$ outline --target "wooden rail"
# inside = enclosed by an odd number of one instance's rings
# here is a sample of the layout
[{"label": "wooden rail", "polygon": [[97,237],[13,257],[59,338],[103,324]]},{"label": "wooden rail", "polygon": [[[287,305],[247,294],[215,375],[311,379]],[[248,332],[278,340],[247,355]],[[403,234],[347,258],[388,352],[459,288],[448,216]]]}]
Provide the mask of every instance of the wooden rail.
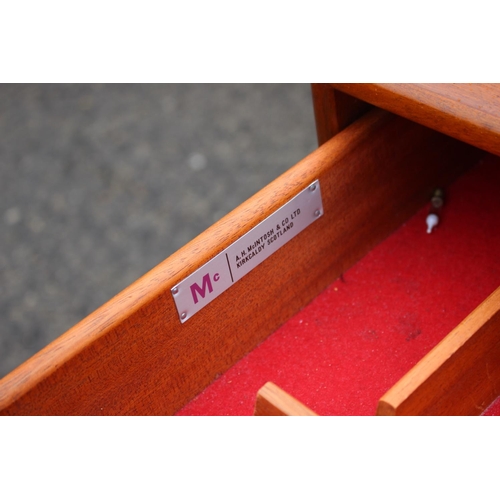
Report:
[{"label": "wooden rail", "polygon": [[[370,84],[331,84],[335,90],[347,93],[351,98],[356,98],[409,119],[494,154],[500,155],[500,84],[441,84],[437,83],[427,84]],[[337,106],[343,109],[348,105],[348,111],[344,111],[343,117],[347,112],[353,112],[354,104],[343,98]]]},{"label": "wooden rail", "polygon": [[272,382],[268,382],[258,391],[255,405],[254,416],[317,416],[317,414]]},{"label": "wooden rail", "polygon": [[377,415],[480,415],[500,394],[500,287],[491,295],[419,362],[382,397],[378,404]]}]

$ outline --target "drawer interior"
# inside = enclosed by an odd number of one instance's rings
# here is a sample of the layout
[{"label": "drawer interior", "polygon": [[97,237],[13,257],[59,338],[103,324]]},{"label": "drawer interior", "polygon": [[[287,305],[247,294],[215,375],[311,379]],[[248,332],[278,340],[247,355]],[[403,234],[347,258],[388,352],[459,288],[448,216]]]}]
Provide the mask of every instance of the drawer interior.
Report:
[{"label": "drawer interior", "polygon": [[500,285],[500,195],[500,157],[488,154],[447,189],[439,223],[431,234],[427,234],[425,220],[430,210],[430,202],[351,268],[248,355],[232,367],[177,414],[182,415],[251,415],[254,410],[256,393],[267,381],[272,381],[320,415],[374,415],[380,398],[411,368]]}]

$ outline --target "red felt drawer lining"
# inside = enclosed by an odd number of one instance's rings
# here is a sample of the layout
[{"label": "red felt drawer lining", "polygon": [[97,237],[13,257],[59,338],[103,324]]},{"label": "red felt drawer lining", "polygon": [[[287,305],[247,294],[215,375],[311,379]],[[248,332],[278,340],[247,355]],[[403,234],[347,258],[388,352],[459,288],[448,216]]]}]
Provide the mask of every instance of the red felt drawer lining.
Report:
[{"label": "red felt drawer lining", "polygon": [[[438,228],[430,235],[426,233],[425,219],[430,207],[424,208],[335,282],[249,354],[230,369],[181,410],[177,415],[252,415],[257,391],[266,381],[272,381],[321,415],[374,415],[379,398],[419,360],[500,285],[500,157],[488,156],[446,191],[446,201]],[[494,403],[485,414],[499,414],[500,404]]]}]

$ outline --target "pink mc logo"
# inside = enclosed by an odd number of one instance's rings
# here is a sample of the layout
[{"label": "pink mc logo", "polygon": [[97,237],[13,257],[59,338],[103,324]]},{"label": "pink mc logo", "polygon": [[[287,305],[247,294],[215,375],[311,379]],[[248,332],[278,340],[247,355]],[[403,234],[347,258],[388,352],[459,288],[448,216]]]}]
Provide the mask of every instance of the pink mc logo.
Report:
[{"label": "pink mc logo", "polygon": [[[196,283],[190,286],[191,291],[193,299],[195,304],[197,304],[199,299],[197,293],[204,299],[208,288],[208,293],[213,293],[213,288],[209,273],[208,273],[203,276],[202,281],[201,287]],[[219,281],[220,276],[217,272],[213,277],[213,281]]]}]

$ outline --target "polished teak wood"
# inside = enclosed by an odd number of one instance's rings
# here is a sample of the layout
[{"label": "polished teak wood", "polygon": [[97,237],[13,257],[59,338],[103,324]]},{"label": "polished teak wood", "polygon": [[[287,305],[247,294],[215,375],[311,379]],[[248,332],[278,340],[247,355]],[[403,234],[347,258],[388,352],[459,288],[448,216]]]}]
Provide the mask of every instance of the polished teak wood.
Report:
[{"label": "polished teak wood", "polygon": [[369,110],[371,106],[367,103],[361,100],[335,89],[331,85],[325,84],[311,84],[313,103],[318,141],[320,146],[344,129]]},{"label": "polished teak wood", "polygon": [[500,84],[441,84],[437,83],[427,84],[331,84],[332,88],[389,111],[473,145],[496,155],[500,155]]},{"label": "polished teak wood", "polygon": [[256,401],[254,416],[317,416],[317,414],[272,382],[268,382],[258,391]]}]

